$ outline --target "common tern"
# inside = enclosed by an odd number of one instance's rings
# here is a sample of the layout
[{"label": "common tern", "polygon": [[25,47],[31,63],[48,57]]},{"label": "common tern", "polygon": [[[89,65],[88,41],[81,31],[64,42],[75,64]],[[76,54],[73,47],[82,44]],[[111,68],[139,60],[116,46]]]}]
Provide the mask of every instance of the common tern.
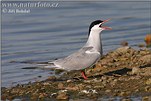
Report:
[{"label": "common tern", "polygon": [[43,67],[46,68],[51,68],[60,69],[68,71],[77,70],[81,70],[82,75],[84,79],[88,79],[85,74],[84,69],[89,68],[87,67],[92,67],[100,58],[102,55],[102,45],[100,37],[100,33],[104,30],[111,30],[111,28],[110,27],[102,26],[103,23],[104,25],[104,23],[109,21],[111,19],[109,19],[102,21],[103,20],[98,20],[94,21],[90,24],[89,29],[88,39],[85,45],[80,49],[76,52],[64,58],[62,58],[52,61],[48,62],[48,64]]}]

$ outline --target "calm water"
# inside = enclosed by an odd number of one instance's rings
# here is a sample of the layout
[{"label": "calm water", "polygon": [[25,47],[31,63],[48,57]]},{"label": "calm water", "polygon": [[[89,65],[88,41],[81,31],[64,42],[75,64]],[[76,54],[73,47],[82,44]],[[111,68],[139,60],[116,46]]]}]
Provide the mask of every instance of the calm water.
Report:
[{"label": "calm water", "polygon": [[[140,43],[144,43],[144,36],[150,32],[151,23],[150,18],[150,2],[56,2],[58,3],[57,7],[29,7],[24,9],[30,9],[30,13],[16,13],[2,12],[2,87],[8,87],[13,86],[17,84],[23,84],[31,81],[31,82],[44,79],[53,74],[49,71],[43,70],[25,70],[20,68],[32,66],[34,65],[19,63],[11,63],[11,61],[47,61],[66,56],[74,52],[80,48],[86,43],[89,24],[93,21],[97,19],[106,20],[104,19],[112,18],[112,20],[105,25],[112,27],[114,29],[110,31],[105,31],[102,33],[102,37],[104,54],[119,47],[121,41],[128,41],[130,45],[134,46],[135,45]],[[9,9],[23,9],[25,8],[9,7],[2,7],[8,10]],[[11,2],[2,2],[5,3],[13,3]],[[46,3],[52,3],[51,1]],[[41,75],[43,77],[37,77]]]}]

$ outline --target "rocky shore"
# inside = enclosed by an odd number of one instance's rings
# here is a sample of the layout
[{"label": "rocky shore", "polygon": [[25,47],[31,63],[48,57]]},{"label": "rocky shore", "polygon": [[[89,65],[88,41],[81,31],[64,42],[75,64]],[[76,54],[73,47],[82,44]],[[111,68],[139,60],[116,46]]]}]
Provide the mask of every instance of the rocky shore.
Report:
[{"label": "rocky shore", "polygon": [[[31,83],[20,85],[18,84],[17,86],[10,88],[2,88],[1,95],[1,99],[4,100],[8,99],[6,100],[20,99],[24,101],[30,100],[33,101],[41,100],[48,101],[56,101],[61,100],[68,101],[102,101],[102,99],[108,99],[104,101],[112,101],[116,99],[120,99],[120,101],[151,101],[151,50],[147,48],[139,49],[134,49],[130,47],[126,46],[117,49],[108,53],[101,58],[92,68],[89,68],[85,70],[87,77],[88,75],[88,80],[84,80],[80,75],[80,71],[76,71],[66,72],[62,75],[60,77],[56,76],[50,76],[47,80],[39,82]],[[56,71],[56,73],[63,73],[60,71]]]}]

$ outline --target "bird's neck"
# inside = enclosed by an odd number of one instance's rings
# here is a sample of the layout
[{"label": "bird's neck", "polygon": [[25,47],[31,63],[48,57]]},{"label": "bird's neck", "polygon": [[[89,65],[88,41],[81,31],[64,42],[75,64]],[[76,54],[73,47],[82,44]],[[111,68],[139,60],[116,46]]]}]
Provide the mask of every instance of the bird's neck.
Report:
[{"label": "bird's neck", "polygon": [[97,49],[95,50],[99,52],[102,54],[102,43],[100,39],[101,38],[100,33],[100,31],[98,31],[92,30],[90,33],[88,40],[86,44],[86,46],[92,46],[95,48],[93,49]]}]

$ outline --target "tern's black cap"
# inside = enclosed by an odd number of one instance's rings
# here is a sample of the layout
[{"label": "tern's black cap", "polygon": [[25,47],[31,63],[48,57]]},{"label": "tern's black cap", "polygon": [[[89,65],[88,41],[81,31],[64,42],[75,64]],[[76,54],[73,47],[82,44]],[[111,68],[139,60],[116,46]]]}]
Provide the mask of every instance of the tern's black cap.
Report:
[{"label": "tern's black cap", "polygon": [[89,32],[88,37],[90,33],[92,27],[103,22],[102,20],[96,20],[92,22],[89,27]]}]

